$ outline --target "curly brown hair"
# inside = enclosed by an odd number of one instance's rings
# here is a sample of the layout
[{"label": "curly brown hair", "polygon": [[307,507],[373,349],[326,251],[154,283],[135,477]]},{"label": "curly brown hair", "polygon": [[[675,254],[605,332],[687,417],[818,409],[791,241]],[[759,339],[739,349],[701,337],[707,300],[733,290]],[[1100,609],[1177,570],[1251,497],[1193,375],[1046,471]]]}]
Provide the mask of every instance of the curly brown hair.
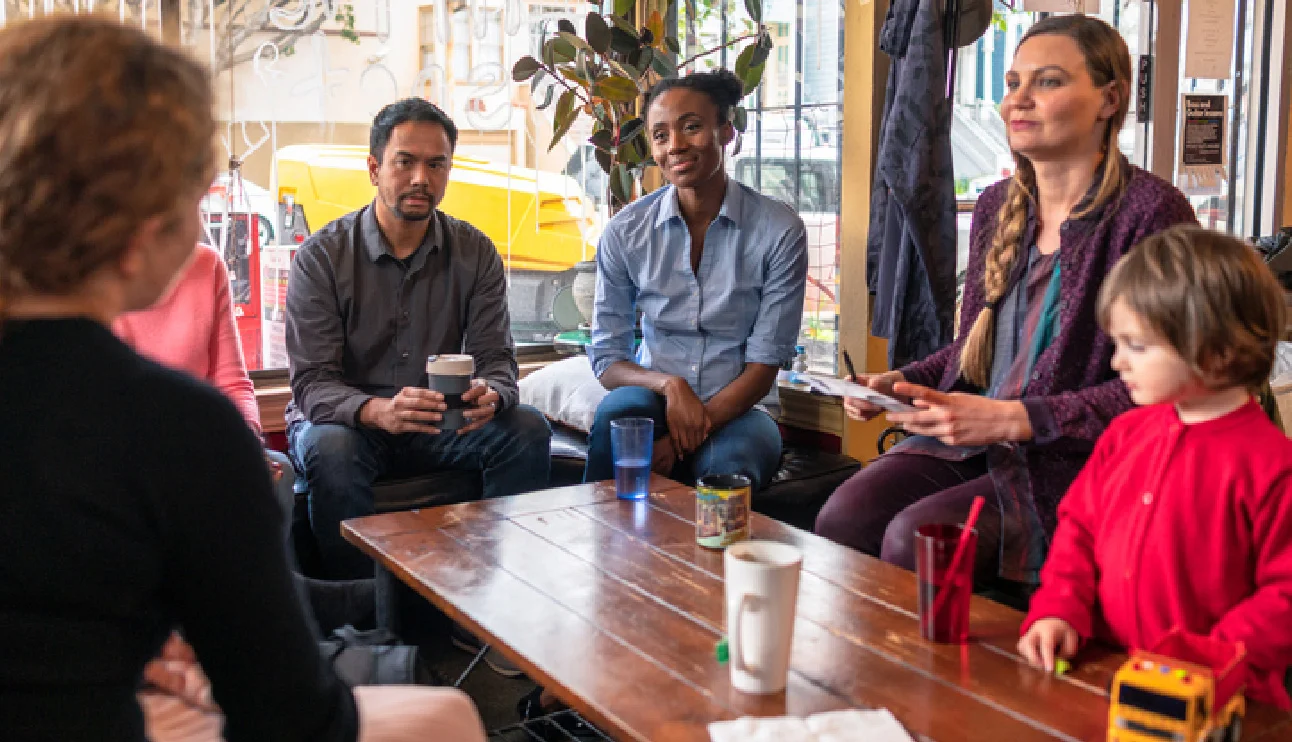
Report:
[{"label": "curly brown hair", "polygon": [[1231,236],[1190,225],[1178,225],[1143,240],[1116,264],[1101,287],[1097,307],[1098,323],[1107,331],[1111,308],[1118,300],[1169,343],[1190,366],[1193,371],[1211,387],[1239,386],[1255,391],[1268,382],[1286,315],[1284,293],[1276,278],[1251,246]]},{"label": "curly brown hair", "polygon": [[204,67],[178,50],[161,44],[141,31],[106,18],[57,16],[18,23],[0,31],[0,300],[18,293],[69,294],[99,269],[122,256],[142,222],[157,216],[171,217],[212,179],[215,129],[211,83]]},{"label": "curly brown hair", "polygon": [[[1048,35],[1066,36],[1075,42],[1084,56],[1088,74],[1096,88],[1115,83],[1120,92],[1119,107],[1106,126],[1103,143],[1102,175],[1098,191],[1084,208],[1069,217],[1078,218],[1120,197],[1124,189],[1117,138],[1127,116],[1129,105],[1131,66],[1127,45],[1118,31],[1099,18],[1082,15],[1065,15],[1046,18],[1033,25],[1019,42],[1018,47],[1033,37]],[[967,381],[984,388],[988,385],[994,356],[995,305],[1007,291],[1009,278],[1021,251],[1028,211],[1036,181],[1033,165],[1027,157],[1015,151],[1016,168],[997,218],[997,228],[985,258],[984,287],[986,307],[977,316],[967,335],[960,357],[961,374]]]}]

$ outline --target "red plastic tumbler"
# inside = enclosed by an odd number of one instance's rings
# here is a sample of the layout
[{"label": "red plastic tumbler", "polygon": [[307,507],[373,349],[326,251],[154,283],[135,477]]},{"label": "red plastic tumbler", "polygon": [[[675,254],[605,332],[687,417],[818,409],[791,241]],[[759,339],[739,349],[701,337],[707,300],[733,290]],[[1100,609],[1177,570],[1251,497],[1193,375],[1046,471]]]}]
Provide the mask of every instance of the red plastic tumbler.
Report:
[{"label": "red plastic tumbler", "polygon": [[[964,643],[968,638],[969,612],[977,535],[975,530],[964,531],[960,525],[942,524],[931,524],[916,528],[916,571],[918,583],[918,608],[921,636],[927,640],[944,643]],[[962,532],[965,536],[964,552],[956,564],[954,558]]]}]

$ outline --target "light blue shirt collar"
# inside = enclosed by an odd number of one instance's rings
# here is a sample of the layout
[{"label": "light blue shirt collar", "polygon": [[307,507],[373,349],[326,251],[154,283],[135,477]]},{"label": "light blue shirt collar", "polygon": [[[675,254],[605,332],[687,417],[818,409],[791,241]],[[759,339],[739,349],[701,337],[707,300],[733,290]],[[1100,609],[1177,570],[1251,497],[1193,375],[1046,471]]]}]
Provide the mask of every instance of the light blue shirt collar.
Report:
[{"label": "light blue shirt collar", "polygon": [[[739,229],[742,223],[743,203],[743,190],[729,175],[726,182],[726,189],[723,202],[718,215]],[[661,199],[655,222],[655,227],[661,227],[674,218],[682,219],[678,197],[677,188],[671,184],[665,187],[669,189]]]}]

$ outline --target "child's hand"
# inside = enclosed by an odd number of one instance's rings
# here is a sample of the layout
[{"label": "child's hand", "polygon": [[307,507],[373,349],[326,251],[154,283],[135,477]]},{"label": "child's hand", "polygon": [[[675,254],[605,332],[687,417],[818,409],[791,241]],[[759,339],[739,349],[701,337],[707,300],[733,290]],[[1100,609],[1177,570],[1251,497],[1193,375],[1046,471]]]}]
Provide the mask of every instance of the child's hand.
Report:
[{"label": "child's hand", "polygon": [[1076,653],[1079,646],[1080,637],[1074,628],[1064,620],[1057,618],[1045,618],[1036,621],[1019,641],[1018,650],[1031,665],[1043,669],[1048,673],[1054,672],[1056,657],[1071,659]]}]

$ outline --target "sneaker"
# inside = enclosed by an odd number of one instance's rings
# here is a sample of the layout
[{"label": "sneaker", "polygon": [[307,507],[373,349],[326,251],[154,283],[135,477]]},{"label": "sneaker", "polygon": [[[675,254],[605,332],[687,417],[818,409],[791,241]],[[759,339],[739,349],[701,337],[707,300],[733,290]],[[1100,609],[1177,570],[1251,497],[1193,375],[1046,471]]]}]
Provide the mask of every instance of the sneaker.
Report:
[{"label": "sneaker", "polygon": [[[524,676],[524,672],[495,649],[490,648],[483,660],[492,670],[503,677],[512,678],[518,678]],[[454,624],[451,634],[451,644],[456,648],[473,655],[478,654],[484,646],[483,642],[459,625]]]}]

